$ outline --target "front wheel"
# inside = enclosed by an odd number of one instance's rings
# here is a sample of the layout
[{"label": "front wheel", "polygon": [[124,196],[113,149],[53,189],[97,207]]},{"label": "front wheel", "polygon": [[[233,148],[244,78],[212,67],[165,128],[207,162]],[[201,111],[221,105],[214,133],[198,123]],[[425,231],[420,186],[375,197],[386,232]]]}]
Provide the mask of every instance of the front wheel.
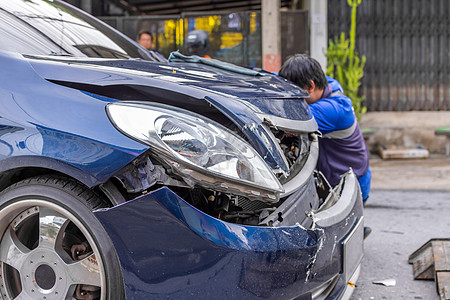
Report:
[{"label": "front wheel", "polygon": [[91,211],[106,206],[102,200],[89,189],[70,179],[54,176],[40,176],[17,183],[0,193],[0,236],[0,299],[123,299],[123,284],[119,263],[112,244],[104,229]]}]

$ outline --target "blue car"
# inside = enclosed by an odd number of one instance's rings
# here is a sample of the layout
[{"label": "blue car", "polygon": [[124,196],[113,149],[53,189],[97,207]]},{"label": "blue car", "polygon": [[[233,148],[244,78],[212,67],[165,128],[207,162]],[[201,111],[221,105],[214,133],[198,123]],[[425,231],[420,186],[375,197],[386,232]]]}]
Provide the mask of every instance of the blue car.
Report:
[{"label": "blue car", "polygon": [[60,1],[28,0],[9,0],[0,2],[0,253],[0,299],[348,299],[359,273],[363,250],[363,209],[359,185],[352,169],[343,175],[339,186],[331,187],[321,173],[315,171],[318,154],[318,127],[304,100],[308,94],[291,83],[272,74],[176,53],[170,61],[146,50],[122,34],[78,9]]}]

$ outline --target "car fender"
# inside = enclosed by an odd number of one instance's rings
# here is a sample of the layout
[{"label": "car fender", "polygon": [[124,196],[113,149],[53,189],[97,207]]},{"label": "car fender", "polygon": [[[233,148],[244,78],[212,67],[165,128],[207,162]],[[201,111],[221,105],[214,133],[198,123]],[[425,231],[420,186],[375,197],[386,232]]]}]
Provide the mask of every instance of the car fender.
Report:
[{"label": "car fender", "polygon": [[57,172],[68,176],[75,179],[90,188],[99,184],[102,183],[98,178],[92,176],[87,172],[79,169],[73,166],[53,158],[38,156],[21,156],[17,157],[12,157],[4,159],[0,167],[0,175],[10,173],[10,172],[15,173],[15,171],[26,169],[32,169],[36,168],[41,169],[47,169],[51,172]]}]

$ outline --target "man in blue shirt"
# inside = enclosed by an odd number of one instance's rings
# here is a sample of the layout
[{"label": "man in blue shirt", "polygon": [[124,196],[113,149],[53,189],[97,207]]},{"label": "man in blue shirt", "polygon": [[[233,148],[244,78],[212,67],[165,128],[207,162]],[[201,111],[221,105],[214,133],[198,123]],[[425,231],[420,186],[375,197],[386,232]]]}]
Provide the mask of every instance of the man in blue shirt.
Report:
[{"label": "man in blue shirt", "polygon": [[325,76],[320,65],[315,59],[303,54],[296,54],[288,59],[281,68],[279,75],[289,80],[309,92],[310,96],[307,100],[309,107],[317,122],[322,135],[319,141],[319,156],[317,169],[323,173],[332,186],[338,185],[341,175],[351,167],[358,178],[364,203],[368,198],[370,189],[371,175],[368,150],[353,110],[351,99],[344,95],[343,87],[333,78]]}]

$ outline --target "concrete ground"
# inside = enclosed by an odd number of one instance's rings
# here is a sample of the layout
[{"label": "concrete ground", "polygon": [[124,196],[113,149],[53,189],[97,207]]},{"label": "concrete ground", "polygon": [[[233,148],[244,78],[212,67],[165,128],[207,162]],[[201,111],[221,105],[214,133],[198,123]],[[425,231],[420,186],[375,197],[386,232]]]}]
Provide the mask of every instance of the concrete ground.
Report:
[{"label": "concrete ground", "polygon": [[[408,256],[432,238],[450,238],[450,158],[442,155],[434,155],[427,159],[393,160],[383,160],[376,156],[372,157],[370,162],[373,176],[371,195],[365,207],[365,225],[371,227],[372,232],[365,242],[365,256],[362,263],[362,270],[351,300],[380,299],[421,299],[428,300],[439,299],[434,281],[414,280],[413,276],[412,265],[408,264]],[[373,283],[385,280],[395,280],[395,286],[387,286]]]},{"label": "concrete ground", "polygon": [[[364,242],[364,257],[362,263],[362,270],[351,300],[390,299],[388,300],[407,299],[439,300],[436,288],[436,282],[432,280],[415,280],[413,276],[413,266],[407,262],[410,255],[431,239],[450,238],[450,191],[384,190],[374,190],[364,209],[365,225],[372,228],[372,232]],[[393,282],[392,287],[376,283],[378,281]]]}]

